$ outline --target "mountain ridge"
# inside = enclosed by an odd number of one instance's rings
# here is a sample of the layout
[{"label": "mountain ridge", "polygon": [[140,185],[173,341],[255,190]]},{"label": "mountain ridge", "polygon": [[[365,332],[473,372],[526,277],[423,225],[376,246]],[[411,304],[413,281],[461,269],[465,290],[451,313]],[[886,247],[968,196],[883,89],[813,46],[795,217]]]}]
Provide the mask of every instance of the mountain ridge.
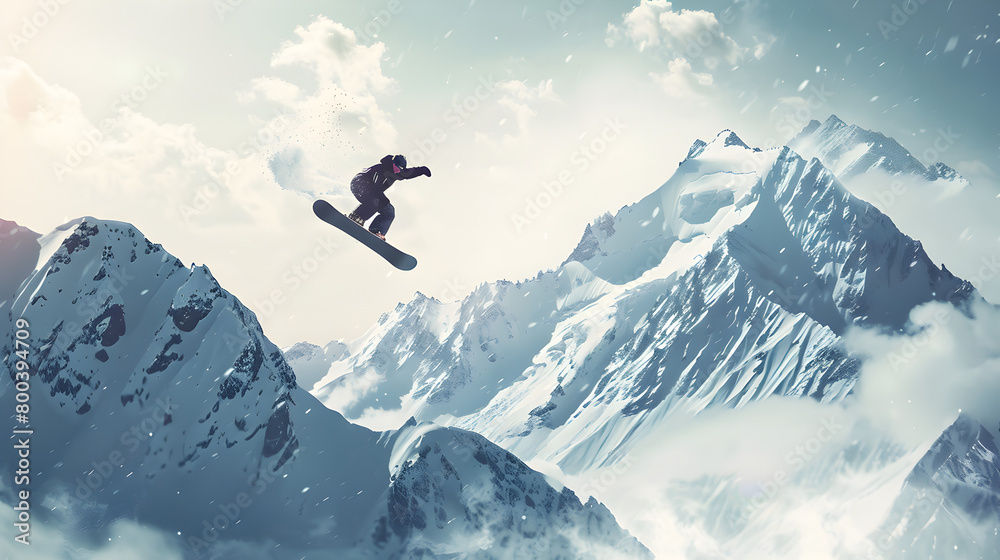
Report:
[{"label": "mountain ridge", "polygon": [[[660,503],[635,490],[633,502],[614,498],[619,491],[651,484],[633,471],[636,457],[656,455],[669,426],[688,425],[700,417],[719,418],[720,411],[757,410],[775,400],[804,399],[835,411],[849,405],[866,361],[850,352],[844,336],[853,329],[875,330],[892,337],[915,334],[909,313],[928,302],[946,302],[971,319],[972,305],[982,299],[972,285],[929,258],[920,242],[902,233],[887,214],[854,195],[818,157],[805,158],[788,146],[763,150],[750,148],[728,129],[708,142],[696,140],[672,177],[641,200],[599,216],[585,227],[580,241],[558,268],[521,281],[484,283],[456,302],[418,296],[384,315],[367,334],[349,343],[342,359],[330,359],[327,374],[312,392],[328,406],[367,426],[390,426],[410,417],[463,428],[483,435],[529,463],[548,467],[560,481],[612,480],[622,487],[589,481],[585,486],[620,507],[648,507],[688,530],[711,534],[703,554],[729,552],[737,557],[768,544],[775,555],[791,554],[792,545],[763,543],[746,530],[785,539],[787,518],[771,519],[777,504],[795,504],[790,495],[814,495],[823,484],[863,493],[901,491],[884,487],[914,467],[918,452],[863,439],[829,444],[831,465],[794,466],[794,481],[763,507],[747,506],[746,483],[725,474],[675,482],[648,492],[670,492],[672,502]],[[612,508],[640,538],[664,548],[653,521],[641,512]],[[838,504],[823,513],[830,524],[852,506]],[[655,463],[701,459],[663,455]],[[699,522],[694,509],[709,516]]]},{"label": "mountain ridge", "polygon": [[[772,394],[810,395],[821,400],[838,399],[849,393],[857,374],[859,361],[846,355],[839,339],[851,324],[903,331],[912,307],[936,299],[962,306],[975,294],[971,285],[930,262],[919,243],[902,234],[882,212],[854,196],[816,159],[806,161],[788,147],[753,151],[730,131],[723,131],[711,142],[696,142],[692,154],[662,187],[612,216],[608,212],[587,226],[579,244],[560,268],[524,282],[482,285],[460,302],[444,303],[419,297],[393,310],[368,336],[352,343],[351,355],[333,362],[325,385],[313,393],[356,421],[400,405],[399,415],[447,421],[483,434],[518,453],[555,462],[570,472],[622,456],[638,437],[636,414],[662,416],[657,410],[733,406]],[[587,426],[588,437],[568,447],[558,432],[575,423]],[[600,444],[602,431],[592,426],[604,426],[618,435]],[[342,401],[357,386],[368,386],[370,392]],[[551,451],[539,451],[537,439],[551,439]],[[760,353],[786,356],[778,361],[754,358]]]},{"label": "mountain ridge", "polygon": [[[634,557],[648,557],[647,549],[620,528],[603,505],[581,502],[570,489],[554,490],[547,479],[486,440],[454,428],[412,423],[383,433],[349,423],[338,413],[325,408],[302,388],[280,350],[268,340],[254,314],[220,286],[206,266],[186,266],[129,224],[83,217],[38,238],[39,260],[11,300],[0,303],[5,356],[13,356],[14,324],[23,317],[30,325],[32,364],[33,495],[49,496],[51,509],[37,513],[36,524],[65,523],[70,534],[96,534],[127,518],[158,530],[186,557],[272,545],[274,558],[297,558],[322,551],[371,558],[438,552],[469,555],[495,540],[496,554],[522,555],[544,544],[566,557],[596,557],[599,550],[614,549]],[[0,401],[14,410],[13,374],[0,385]],[[11,486],[0,490],[3,503],[16,503]],[[4,454],[0,463],[14,471],[13,457]],[[480,498],[496,494],[508,497],[495,503]],[[504,524],[503,520],[520,518],[524,523]],[[443,481],[434,478],[448,465]]]},{"label": "mountain ridge", "polygon": [[[788,142],[788,146],[806,157],[819,159],[839,177],[844,181],[878,168],[890,174],[911,174],[924,177],[931,181],[939,179],[966,182],[956,171],[942,162],[928,163],[915,157],[894,139],[881,133],[845,123],[834,114],[821,123],[817,120],[811,120],[802,131]],[[939,131],[939,138],[946,142],[954,142],[953,134],[948,131]],[[928,150],[927,156],[937,157],[940,152],[936,147]]]}]

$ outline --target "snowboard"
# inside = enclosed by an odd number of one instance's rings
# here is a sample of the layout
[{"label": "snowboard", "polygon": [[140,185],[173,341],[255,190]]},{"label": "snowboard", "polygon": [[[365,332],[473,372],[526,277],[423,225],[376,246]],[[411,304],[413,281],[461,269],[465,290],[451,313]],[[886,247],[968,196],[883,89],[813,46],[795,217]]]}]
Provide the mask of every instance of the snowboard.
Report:
[{"label": "snowboard", "polygon": [[417,262],[414,257],[405,253],[394,247],[387,242],[377,237],[366,229],[341,213],[325,200],[316,200],[313,205],[313,211],[319,218],[343,231],[372,250],[398,269],[406,271],[411,270],[416,266]]}]

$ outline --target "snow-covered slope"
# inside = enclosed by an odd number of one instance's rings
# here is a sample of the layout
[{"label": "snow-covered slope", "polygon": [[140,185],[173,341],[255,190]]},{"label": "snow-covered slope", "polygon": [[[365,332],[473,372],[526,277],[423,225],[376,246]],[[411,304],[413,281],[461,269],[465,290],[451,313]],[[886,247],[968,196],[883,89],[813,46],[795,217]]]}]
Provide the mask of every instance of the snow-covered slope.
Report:
[{"label": "snow-covered slope", "polygon": [[996,439],[988,429],[966,415],[960,415],[953,425],[948,428],[927,452],[907,478],[900,496],[895,502],[888,518],[871,539],[881,559],[910,558],[922,553],[926,557],[959,558],[1000,558],[1000,536],[997,529],[1000,525],[1000,455]]},{"label": "snow-covered slope", "polygon": [[[266,557],[397,557],[429,551],[439,554],[475,554],[487,548],[494,558],[514,558],[530,547],[551,547],[569,557],[604,557],[601,551],[610,547],[630,557],[645,557],[647,551],[618,527],[607,509],[594,502],[582,504],[570,490],[556,491],[545,478],[488,441],[457,429],[423,425],[380,433],[350,423],[300,388],[281,351],[266,339],[254,315],[219,285],[205,266],[187,267],[128,224],[85,218],[70,223],[37,240],[39,258],[11,301],[0,304],[0,339],[7,372],[0,384],[0,406],[14,411],[14,336],[19,319],[26,320],[33,376],[31,386],[31,486],[37,523],[66,523],[82,540],[73,546],[85,548],[119,519],[133,519],[162,531],[184,557],[212,556],[245,557],[238,550],[263,550]],[[14,473],[17,457],[0,454],[0,468]],[[0,491],[4,503],[13,505],[15,488],[7,484]]]},{"label": "snow-covered slope", "polygon": [[286,360],[295,372],[297,381],[300,386],[308,390],[312,389],[314,385],[326,376],[332,363],[344,357],[347,349],[346,344],[338,341],[332,341],[323,347],[305,342],[297,343],[287,348],[283,348],[282,352]]},{"label": "snow-covered slope", "polygon": [[554,463],[567,473],[578,473],[616,462],[638,446],[668,415],[700,412],[711,407],[737,407],[775,395],[810,396],[824,402],[838,401],[853,389],[859,362],[845,353],[840,337],[850,324],[895,330],[903,328],[913,307],[935,299],[963,306],[973,288],[930,261],[919,243],[901,233],[887,216],[849,193],[818,160],[804,160],[788,147],[764,151],[748,148],[733,132],[725,131],[710,142],[697,141],[668,183],[642,200],[588,226],[578,247],[561,267],[524,282],[483,284],[461,302],[443,303],[421,295],[384,316],[369,333],[352,344],[350,355],[332,364],[326,382],[313,393],[348,418],[377,427],[411,415],[471,429],[523,457]]},{"label": "snow-covered slope", "polygon": [[544,477],[533,471],[518,458],[474,433],[410,421],[393,437],[395,441],[390,461],[392,483],[388,490],[385,514],[379,517],[373,539],[376,546],[400,551],[401,558],[470,556],[487,558],[628,559],[651,557],[644,547],[617,526],[611,513],[591,497],[584,505],[568,487],[556,491]]},{"label": "snow-covered slope", "polygon": [[959,179],[957,172],[941,162],[927,167],[895,140],[880,133],[844,123],[834,114],[822,123],[813,120],[797,135],[787,145],[806,158],[817,158],[843,181],[878,168],[893,175],[900,173],[922,175],[932,180],[939,178],[950,179]]},{"label": "snow-covered slope", "polygon": [[39,248],[37,241],[39,235],[28,229],[11,222],[0,219],[0,264],[0,304],[9,299],[35,266],[38,258]]},{"label": "snow-covered slope", "polygon": [[[920,240],[929,256],[937,262],[944,261],[955,274],[973,282],[980,293],[990,301],[1000,301],[1000,276],[998,270],[997,240],[1000,236],[1000,223],[995,218],[1000,212],[1000,201],[992,174],[978,172],[976,164],[958,151],[959,136],[948,128],[929,131],[919,139],[914,139],[919,160],[892,139],[854,125],[847,125],[832,115],[824,122],[813,121],[788,144],[805,159],[816,158],[833,171],[853,194],[875,205],[883,212],[891,216],[895,224],[910,236]],[[944,163],[931,163],[942,158],[961,163],[969,173],[979,173],[974,184]],[[962,250],[954,250],[958,243]]]}]

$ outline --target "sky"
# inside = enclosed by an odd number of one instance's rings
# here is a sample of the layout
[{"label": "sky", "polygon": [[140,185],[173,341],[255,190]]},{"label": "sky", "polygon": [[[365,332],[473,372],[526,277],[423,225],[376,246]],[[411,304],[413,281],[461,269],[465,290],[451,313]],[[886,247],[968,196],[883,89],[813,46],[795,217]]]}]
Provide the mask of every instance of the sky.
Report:
[{"label": "sky", "polygon": [[[389,1],[109,0],[7,0],[0,15],[0,217],[43,233],[80,216],[128,222],[186,264],[206,265],[222,285],[256,313],[268,337],[280,346],[355,339],[397,304],[419,292],[443,300],[459,299],[483,282],[526,279],[559,266],[572,251],[589,222],[649,194],[668,179],[692,143],[731,128],[751,147],[783,145],[812,119],[839,118],[895,138],[926,164],[943,160],[983,191],[999,194],[1000,134],[992,124],[1000,64],[1000,9],[987,2],[912,0],[687,2],[566,0],[523,3],[479,0],[427,2]],[[347,187],[355,172],[397,152],[434,174],[398,183],[388,191],[397,213],[387,240],[419,259],[413,272],[399,271],[314,216],[310,205],[319,197],[346,211],[356,205]],[[954,244],[966,263],[997,252],[998,240],[987,237]],[[955,205],[943,219],[957,223],[968,220],[966,209]],[[899,213],[924,205],[915,203],[893,207]]]}]

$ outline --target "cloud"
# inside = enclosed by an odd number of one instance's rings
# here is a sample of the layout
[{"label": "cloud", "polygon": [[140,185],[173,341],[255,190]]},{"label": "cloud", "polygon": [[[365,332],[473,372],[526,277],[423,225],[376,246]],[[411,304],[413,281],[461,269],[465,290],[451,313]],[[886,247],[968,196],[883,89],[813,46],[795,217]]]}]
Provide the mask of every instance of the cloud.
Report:
[{"label": "cloud", "polygon": [[395,85],[395,81],[385,76],[381,70],[381,61],[386,52],[386,46],[379,42],[369,46],[361,45],[354,31],[323,16],[318,16],[315,21],[306,27],[298,26],[294,32],[298,37],[298,41],[285,41],[273,56],[271,62],[272,67],[295,66],[310,69],[321,82],[336,84],[349,94],[362,96],[386,91]]},{"label": "cloud", "polygon": [[345,411],[357,405],[379,387],[385,378],[374,369],[368,368],[360,375],[350,375],[342,377],[341,382],[329,389],[325,388],[315,394],[324,404],[328,408],[339,411]]},{"label": "cloud", "polygon": [[703,92],[713,84],[714,80],[711,74],[695,72],[689,62],[683,58],[677,58],[669,62],[667,72],[661,73],[651,73],[654,82],[658,85],[671,97],[691,97]]},{"label": "cloud", "polygon": [[[838,540],[855,539],[866,533],[855,525],[877,526],[878,518],[861,520],[850,514],[851,526],[833,526],[848,510],[869,499],[863,485],[872,482],[862,455],[856,452],[859,438],[868,445],[871,434],[857,428],[857,416],[842,406],[822,404],[811,399],[772,397],[734,409],[710,408],[695,414],[673,413],[644,437],[657,445],[640,445],[616,464],[564,480],[579,496],[593,495],[612,509],[622,526],[651,548],[657,558],[831,557]],[[887,508],[894,495],[878,495],[871,505]]]},{"label": "cloud", "polygon": [[[984,162],[979,160],[963,160],[955,163],[954,167],[958,172],[975,186],[985,188],[989,193],[994,193],[1000,192],[998,180],[991,166]],[[993,197],[998,198],[995,193]]]},{"label": "cloud", "polygon": [[929,181],[918,175],[893,175],[877,170],[849,178],[845,184],[857,196],[871,203],[890,217],[900,230],[921,242],[928,255],[934,262],[943,264],[954,274],[971,282],[989,302],[1000,303],[1000,226],[995,218],[1000,212],[1000,201],[988,167],[962,162],[957,165],[965,172],[969,172],[972,182],[943,180]]},{"label": "cloud", "polygon": [[[23,168],[53,168],[55,179],[81,194],[97,183],[106,194],[125,192],[126,199],[140,190],[130,187],[132,180],[156,184],[159,193],[172,197],[169,208],[189,203],[199,194],[200,187],[218,180],[228,166],[246,170],[253,167],[276,168],[285,171],[272,177],[287,189],[311,195],[329,192],[346,193],[346,185],[355,173],[371,163],[371,154],[394,152],[398,135],[390,114],[380,107],[378,97],[396,93],[397,83],[381,71],[387,48],[383,43],[362,44],[354,31],[321,15],[307,25],[296,27],[291,38],[277,46],[269,61],[275,75],[258,76],[236,95],[266,137],[266,142],[252,136],[238,141],[237,149],[216,149],[201,142],[193,126],[159,124],[141,114],[138,103],[113,105],[102,120],[88,119],[79,98],[73,92],[42,80],[27,63],[10,57],[0,63],[0,81],[6,94],[0,97],[4,133],[0,139],[4,153]],[[158,85],[163,73],[155,69],[156,74],[135,85],[143,97],[151,92],[139,86]],[[148,196],[135,201],[141,206],[157,207]]]},{"label": "cloud", "polygon": [[[64,507],[67,501],[59,500],[60,506],[53,514],[40,517],[32,513],[30,529],[30,546],[15,543],[12,538],[5,538],[0,544],[0,555],[4,558],[18,558],[26,560],[83,560],[140,560],[151,557],[151,551],[156,551],[155,557],[164,560],[183,560],[184,554],[174,537],[164,531],[128,520],[116,520],[100,532],[82,528],[87,511],[76,511],[74,516]],[[17,518],[16,513],[10,505],[0,502],[0,520],[10,528]],[[52,505],[47,497],[45,506]]]},{"label": "cloud", "polygon": [[[303,542],[300,549],[287,543],[283,546],[269,540],[243,540],[228,538],[218,538],[207,543],[207,548],[196,548],[187,540],[191,535],[182,534],[153,525],[122,518],[96,529],[92,509],[107,507],[96,503],[84,503],[65,495],[49,493],[40,506],[47,509],[44,514],[33,513],[30,520],[30,545],[26,546],[15,542],[12,535],[0,541],[0,558],[16,558],[20,560],[144,560],[150,558],[161,560],[178,560],[197,558],[238,558],[248,560],[293,560],[307,556],[321,558],[340,558],[346,553],[343,549],[327,550],[310,546]],[[0,521],[12,529],[17,517],[15,509],[0,499]]]},{"label": "cloud", "polygon": [[[322,253],[349,251],[351,247],[328,247],[335,230],[311,216],[312,193],[347,193],[346,184],[359,169],[371,164],[372,152],[382,155],[395,140],[395,129],[371,91],[385,91],[386,82],[375,77],[382,72],[376,66],[366,78],[352,77],[347,66],[328,61],[315,62],[316,74],[303,76],[295,71],[254,81],[242,95],[250,125],[233,135],[225,148],[206,141],[193,124],[160,123],[127,104],[85,109],[76,93],[41,78],[26,62],[13,58],[0,59],[0,150],[5,164],[0,168],[0,199],[16,221],[42,234],[80,215],[129,222],[184,262],[208,263],[224,286],[259,313],[269,332],[302,322],[293,318],[295,305],[315,305],[316,298],[329,289],[330,264],[316,270],[293,304],[276,305],[269,294],[279,293],[290,300],[301,284],[288,282],[289,271],[320,248]],[[324,51],[291,48],[293,54],[279,59],[304,65],[308,51],[319,56]],[[349,41],[326,51],[342,54]],[[371,59],[347,53],[348,61]],[[370,57],[378,50],[359,46]],[[282,189],[276,178],[288,182],[289,188]],[[359,92],[359,83],[370,88],[368,93]]]},{"label": "cloud", "polygon": [[559,97],[554,91],[552,79],[542,81],[535,87],[528,86],[523,81],[511,80],[497,82],[496,88],[500,94],[496,104],[510,113],[514,117],[518,132],[518,136],[504,135],[505,141],[516,140],[526,141],[531,138],[529,123],[537,114],[538,105],[548,102],[556,103],[560,101]]},{"label": "cloud", "polygon": [[834,557],[839,549],[863,554],[872,549],[869,539],[888,515],[906,476],[961,410],[992,430],[1000,420],[1000,309],[984,303],[974,304],[971,317],[949,304],[934,302],[913,309],[909,333],[892,335],[860,328],[850,329],[845,340],[848,350],[868,357],[852,394],[840,403],[826,404],[805,398],[772,397],[734,409],[710,408],[695,414],[676,412],[644,436],[656,446],[638,446],[615,464],[576,476],[554,473],[581,496],[593,495],[613,510],[623,526],[661,557]]},{"label": "cloud", "polygon": [[[217,197],[225,200],[231,189],[239,188],[236,169],[246,170],[265,147],[258,137],[250,138],[235,151],[210,147],[199,140],[194,126],[157,123],[128,106],[115,106],[96,123],[85,116],[79,99],[70,91],[44,81],[24,61],[8,58],[0,66],[0,89],[11,102],[0,114],[0,134],[5,140],[3,148],[10,164],[4,168],[6,186],[10,189],[9,201],[24,212],[54,204],[65,209],[68,218],[86,214],[112,219],[140,207],[173,220],[186,219],[185,208],[191,210],[198,193],[207,185],[216,185]],[[253,198],[246,200],[228,200],[231,218],[234,210],[255,205]]]},{"label": "cloud", "polygon": [[[672,59],[683,57],[690,61],[698,60],[711,71],[724,63],[731,65],[737,64],[745,56],[749,49],[741,46],[731,37],[725,33],[716,15],[708,11],[683,9],[675,11],[672,3],[665,0],[642,0],[639,5],[623,17],[624,34],[629,37],[641,52],[656,48]],[[619,31],[612,25],[609,29],[609,37],[616,37]],[[754,51],[762,54],[767,50],[758,48]]]},{"label": "cloud", "polygon": [[27,64],[13,57],[7,57],[0,68],[0,81],[5,84],[5,96],[0,97],[0,101],[4,117],[19,123],[26,123],[31,115],[42,108],[43,102],[55,105],[69,104],[74,105],[78,108],[79,104],[75,97],[63,95],[60,104],[54,101],[54,92],[47,92],[44,84],[41,80],[30,68]]},{"label": "cloud", "polygon": [[639,5],[623,17],[627,35],[636,43],[639,50],[643,51],[650,46],[657,46],[661,44],[660,35],[661,31],[658,18],[659,14],[672,9],[672,3],[665,0],[642,0]]},{"label": "cloud", "polygon": [[934,302],[915,308],[910,316],[912,330],[904,335],[888,335],[857,328],[849,331],[845,338],[849,350],[867,357],[855,393],[859,409],[877,425],[890,430],[898,440],[912,445],[934,438],[953,421],[960,411],[970,415],[989,429],[1000,427],[1000,413],[996,406],[1000,396],[1000,309],[982,302],[972,305],[972,316],[967,316],[950,304]]},{"label": "cloud", "polygon": [[240,94],[243,103],[267,102],[288,119],[289,125],[279,139],[279,147],[268,162],[276,181],[284,188],[313,195],[326,192],[347,193],[346,185],[355,173],[373,163],[370,155],[398,151],[396,144],[398,133],[389,114],[380,107],[378,97],[396,92],[396,82],[383,74],[381,65],[387,49],[383,43],[362,46],[353,30],[320,15],[308,26],[295,28],[296,39],[284,42],[271,58],[271,66],[277,69],[299,68],[308,72],[315,86],[308,91],[302,86],[275,76],[265,76],[255,79],[248,90]]},{"label": "cloud", "polygon": [[289,106],[301,100],[303,93],[300,87],[296,85],[276,77],[260,77],[253,80],[251,88],[238,94],[238,99],[242,102],[247,103],[251,102],[259,97],[282,105]]},{"label": "cloud", "polygon": [[777,40],[777,37],[772,34],[768,33],[764,37],[760,38],[753,36],[754,43],[753,50],[753,57],[759,60],[763,58]]}]

